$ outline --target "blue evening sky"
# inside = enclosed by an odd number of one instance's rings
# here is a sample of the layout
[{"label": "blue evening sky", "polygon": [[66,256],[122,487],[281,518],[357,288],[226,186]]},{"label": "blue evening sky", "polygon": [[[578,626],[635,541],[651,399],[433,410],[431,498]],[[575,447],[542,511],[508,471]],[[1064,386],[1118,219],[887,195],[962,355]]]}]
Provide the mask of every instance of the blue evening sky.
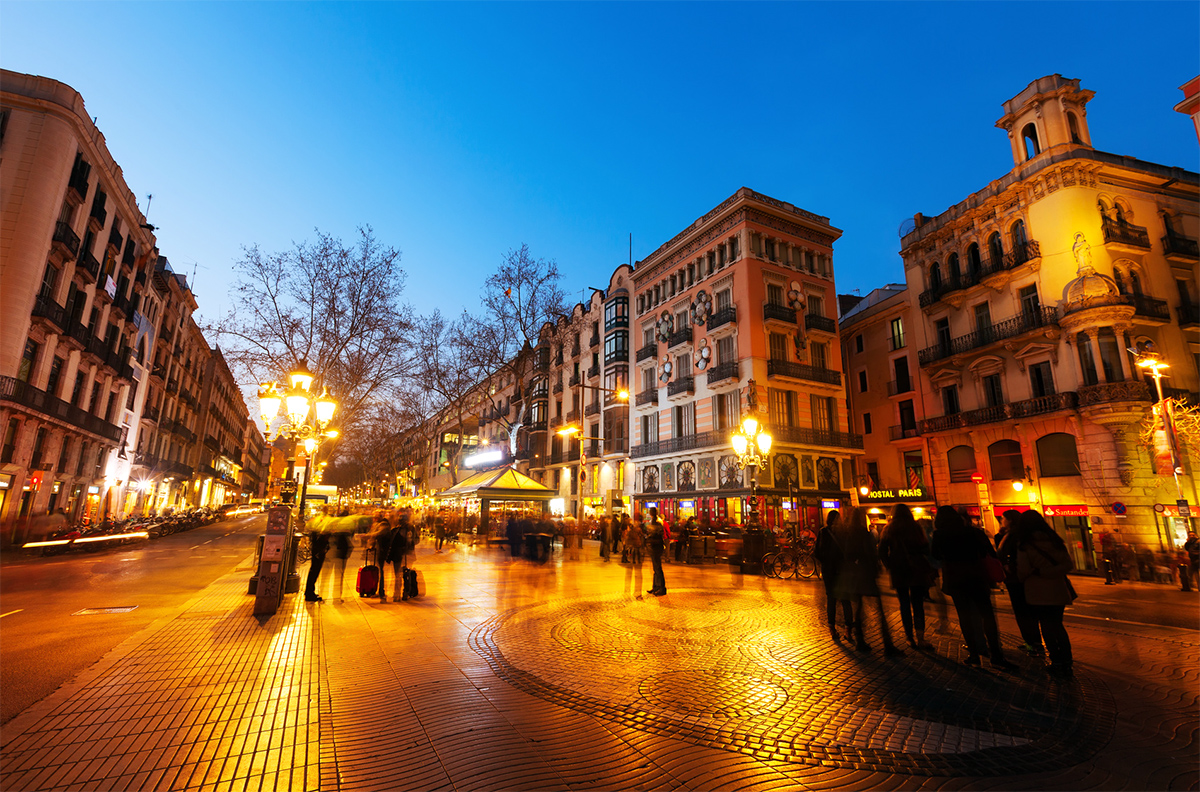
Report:
[{"label": "blue evening sky", "polygon": [[59,79],[80,92],[144,210],[148,193],[161,251],[195,282],[203,318],[214,319],[226,307],[230,268],[244,245],[279,251],[321,229],[350,240],[361,223],[403,253],[408,298],[419,311],[476,309],[479,287],[507,250],[527,242],[535,255],[559,261],[568,290],[605,285],[613,267],[627,260],[630,232],[636,261],[743,185],[824,215],[845,232],[833,255],[839,292],[862,291],[902,278],[897,228],[916,211],[934,215],[1011,169],[1006,133],[994,127],[1005,102],[1037,77],[1058,72],[1097,92],[1088,113],[1093,142],[1100,149],[1197,171],[1200,149],[1189,119],[1171,109],[1183,96],[1177,87],[1200,72],[1200,4],[1192,2],[949,3],[343,3],[31,3],[8,1],[0,9],[0,66]]}]

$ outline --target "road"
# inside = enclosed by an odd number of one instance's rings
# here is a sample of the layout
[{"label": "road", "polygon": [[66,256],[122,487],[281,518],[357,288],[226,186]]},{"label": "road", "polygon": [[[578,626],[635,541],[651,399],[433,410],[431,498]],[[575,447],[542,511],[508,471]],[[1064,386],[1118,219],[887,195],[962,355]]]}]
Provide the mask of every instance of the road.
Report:
[{"label": "road", "polygon": [[[158,539],[109,550],[41,558],[7,559],[0,574],[0,723],[6,723],[29,706],[45,697],[132,635],[159,618],[168,615],[215,580],[231,571],[254,551],[255,537],[265,529],[264,514],[227,520]],[[135,610],[118,614],[73,615],[84,608],[136,606]]]}]

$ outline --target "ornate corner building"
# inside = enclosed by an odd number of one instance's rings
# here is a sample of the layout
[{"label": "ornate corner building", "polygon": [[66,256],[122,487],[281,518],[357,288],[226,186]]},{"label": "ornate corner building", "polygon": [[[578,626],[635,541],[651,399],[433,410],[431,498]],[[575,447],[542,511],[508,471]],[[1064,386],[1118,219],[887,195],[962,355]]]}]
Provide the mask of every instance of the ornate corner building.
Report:
[{"label": "ornate corner building", "polygon": [[[1181,545],[1189,520],[1179,518],[1175,480],[1155,470],[1150,452],[1137,441],[1156,394],[1155,384],[1137,368],[1131,349],[1151,341],[1168,365],[1165,394],[1195,399],[1200,380],[1197,369],[1200,335],[1197,283],[1200,179],[1196,173],[1097,150],[1092,145],[1085,108],[1093,93],[1058,74],[1038,79],[1006,103],[997,126],[1007,132],[1015,165],[1010,172],[934,218],[917,214],[901,241],[924,418],[907,422],[897,414],[898,442],[925,444],[939,503],[963,506],[992,526],[991,517],[1008,508],[1040,508],[1073,549],[1078,569],[1095,568],[1093,534],[1118,529],[1126,542],[1167,550]],[[1184,459],[1180,487],[1193,508],[1197,502],[1196,459]]]}]

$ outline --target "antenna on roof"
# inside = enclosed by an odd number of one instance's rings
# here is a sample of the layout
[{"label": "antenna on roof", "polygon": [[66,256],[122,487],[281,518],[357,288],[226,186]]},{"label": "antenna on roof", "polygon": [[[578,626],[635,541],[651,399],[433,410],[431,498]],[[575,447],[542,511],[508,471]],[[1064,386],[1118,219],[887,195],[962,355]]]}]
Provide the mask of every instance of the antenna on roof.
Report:
[{"label": "antenna on roof", "polygon": [[632,270],[633,265],[632,258],[632,234],[630,231],[629,236],[629,265]]}]

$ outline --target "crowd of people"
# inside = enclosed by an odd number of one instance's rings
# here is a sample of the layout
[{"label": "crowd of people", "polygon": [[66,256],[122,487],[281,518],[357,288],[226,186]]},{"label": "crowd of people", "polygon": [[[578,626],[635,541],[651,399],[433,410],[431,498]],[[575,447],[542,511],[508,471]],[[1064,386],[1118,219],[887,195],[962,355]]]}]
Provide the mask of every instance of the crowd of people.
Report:
[{"label": "crowd of people", "polygon": [[[1048,657],[1047,673],[1059,678],[1072,676],[1071,642],[1063,623],[1064,610],[1076,596],[1067,574],[1075,567],[1064,542],[1037,510],[1003,512],[994,541],[953,506],[939,508],[933,521],[915,519],[909,506],[899,503],[877,540],[869,528],[863,508],[851,508],[845,516],[832,510],[818,536],[815,553],[821,566],[827,601],[826,618],[832,640],[850,642],[863,651],[871,650],[864,631],[865,602],[872,604],[886,656],[901,656],[903,652],[892,640],[877,581],[882,564],[897,595],[901,621],[909,646],[922,652],[934,649],[926,639],[925,603],[940,577],[940,591],[953,601],[967,652],[966,664],[978,667],[986,653],[992,666],[1010,672],[1019,668],[1005,656],[992,600],[993,588],[1002,583],[1010,600],[1023,642],[1021,649],[1033,657]],[[836,620],[840,608],[843,622]]]}]

